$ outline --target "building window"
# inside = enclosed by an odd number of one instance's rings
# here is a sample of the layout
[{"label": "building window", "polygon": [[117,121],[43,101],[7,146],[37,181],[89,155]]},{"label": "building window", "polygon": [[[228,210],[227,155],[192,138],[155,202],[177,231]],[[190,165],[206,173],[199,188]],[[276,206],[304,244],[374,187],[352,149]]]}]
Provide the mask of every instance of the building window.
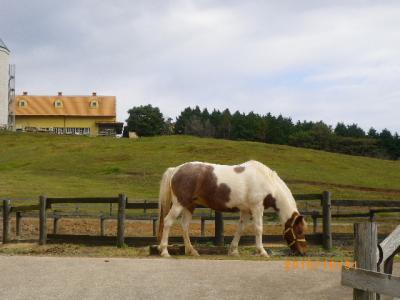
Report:
[{"label": "building window", "polygon": [[24,108],[22,107],[27,107],[28,105],[27,101],[25,100],[20,100],[18,103],[19,107]]},{"label": "building window", "polygon": [[55,99],[54,106],[57,108],[62,108],[63,106],[63,102],[61,100],[57,99],[56,101]]},{"label": "building window", "polygon": [[90,108],[98,108],[99,105],[97,100],[91,100],[90,103]]},{"label": "building window", "polygon": [[64,128],[54,128],[54,133],[57,134],[64,134]]},{"label": "building window", "polygon": [[68,127],[64,128],[51,128],[47,130],[50,131],[56,134],[77,135],[90,135],[90,128],[81,128]]}]

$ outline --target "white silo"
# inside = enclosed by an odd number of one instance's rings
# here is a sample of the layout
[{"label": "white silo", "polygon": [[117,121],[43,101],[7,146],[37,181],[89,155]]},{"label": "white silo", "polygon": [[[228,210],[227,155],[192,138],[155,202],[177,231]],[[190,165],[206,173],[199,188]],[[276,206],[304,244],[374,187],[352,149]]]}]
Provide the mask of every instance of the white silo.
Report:
[{"label": "white silo", "polygon": [[6,127],[8,123],[8,118],[9,96],[9,60],[10,52],[2,40],[0,38],[0,128]]}]

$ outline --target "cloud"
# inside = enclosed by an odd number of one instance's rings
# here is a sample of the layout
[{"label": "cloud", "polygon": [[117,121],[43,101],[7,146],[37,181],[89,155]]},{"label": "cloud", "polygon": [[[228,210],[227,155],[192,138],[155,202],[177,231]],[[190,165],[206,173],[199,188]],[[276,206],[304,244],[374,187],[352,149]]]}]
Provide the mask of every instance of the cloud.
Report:
[{"label": "cloud", "polygon": [[61,90],[66,94],[88,94],[94,90],[101,94],[117,95],[119,119],[126,119],[126,111],[132,106],[149,103],[159,106],[165,115],[174,117],[186,106],[199,105],[203,107],[247,111],[281,113],[294,119],[323,120],[332,124],[341,121],[358,123],[366,129],[370,126],[400,131],[400,125],[396,120],[399,109],[400,51],[399,21],[400,5],[395,1],[337,1],[325,4],[319,1],[157,1],[98,1],[87,0],[66,2],[46,1],[9,1],[0,12],[0,27],[5,29],[1,37],[12,51],[12,60],[17,64],[17,91],[27,90],[31,93],[50,94]]}]

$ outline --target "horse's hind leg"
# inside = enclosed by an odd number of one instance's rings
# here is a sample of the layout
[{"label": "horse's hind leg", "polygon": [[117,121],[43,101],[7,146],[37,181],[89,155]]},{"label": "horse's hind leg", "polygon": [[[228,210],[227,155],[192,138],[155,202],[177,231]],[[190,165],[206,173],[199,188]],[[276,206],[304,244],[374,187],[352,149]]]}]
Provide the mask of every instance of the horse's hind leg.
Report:
[{"label": "horse's hind leg", "polygon": [[182,222],[183,236],[185,247],[185,254],[188,255],[199,256],[198,252],[194,249],[190,241],[189,230],[189,226],[192,219],[192,214],[189,210],[185,208],[183,211],[182,218]]},{"label": "horse's hind leg", "polygon": [[240,219],[238,223],[236,232],[230,246],[228,255],[238,256],[239,254],[238,250],[238,246],[242,233],[248,222],[250,218],[250,213],[246,211],[240,211]]},{"label": "horse's hind leg", "polygon": [[183,208],[177,201],[173,201],[173,204],[169,212],[165,218],[164,221],[164,225],[162,237],[159,248],[160,253],[162,257],[168,257],[170,256],[168,252],[167,245],[168,247],[168,240],[170,228],[173,224],[176,219],[180,214],[182,212]]}]

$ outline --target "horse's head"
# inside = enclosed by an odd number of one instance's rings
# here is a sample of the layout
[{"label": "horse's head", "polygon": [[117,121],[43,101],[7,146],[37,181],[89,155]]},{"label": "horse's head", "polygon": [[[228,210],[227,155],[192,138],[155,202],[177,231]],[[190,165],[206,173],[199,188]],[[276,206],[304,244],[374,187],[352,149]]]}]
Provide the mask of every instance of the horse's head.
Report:
[{"label": "horse's head", "polygon": [[301,215],[296,212],[294,212],[290,219],[285,223],[285,227],[283,235],[288,244],[289,248],[292,250],[295,255],[305,255],[307,247],[307,244],[305,238],[305,234],[306,224],[304,219]]}]

